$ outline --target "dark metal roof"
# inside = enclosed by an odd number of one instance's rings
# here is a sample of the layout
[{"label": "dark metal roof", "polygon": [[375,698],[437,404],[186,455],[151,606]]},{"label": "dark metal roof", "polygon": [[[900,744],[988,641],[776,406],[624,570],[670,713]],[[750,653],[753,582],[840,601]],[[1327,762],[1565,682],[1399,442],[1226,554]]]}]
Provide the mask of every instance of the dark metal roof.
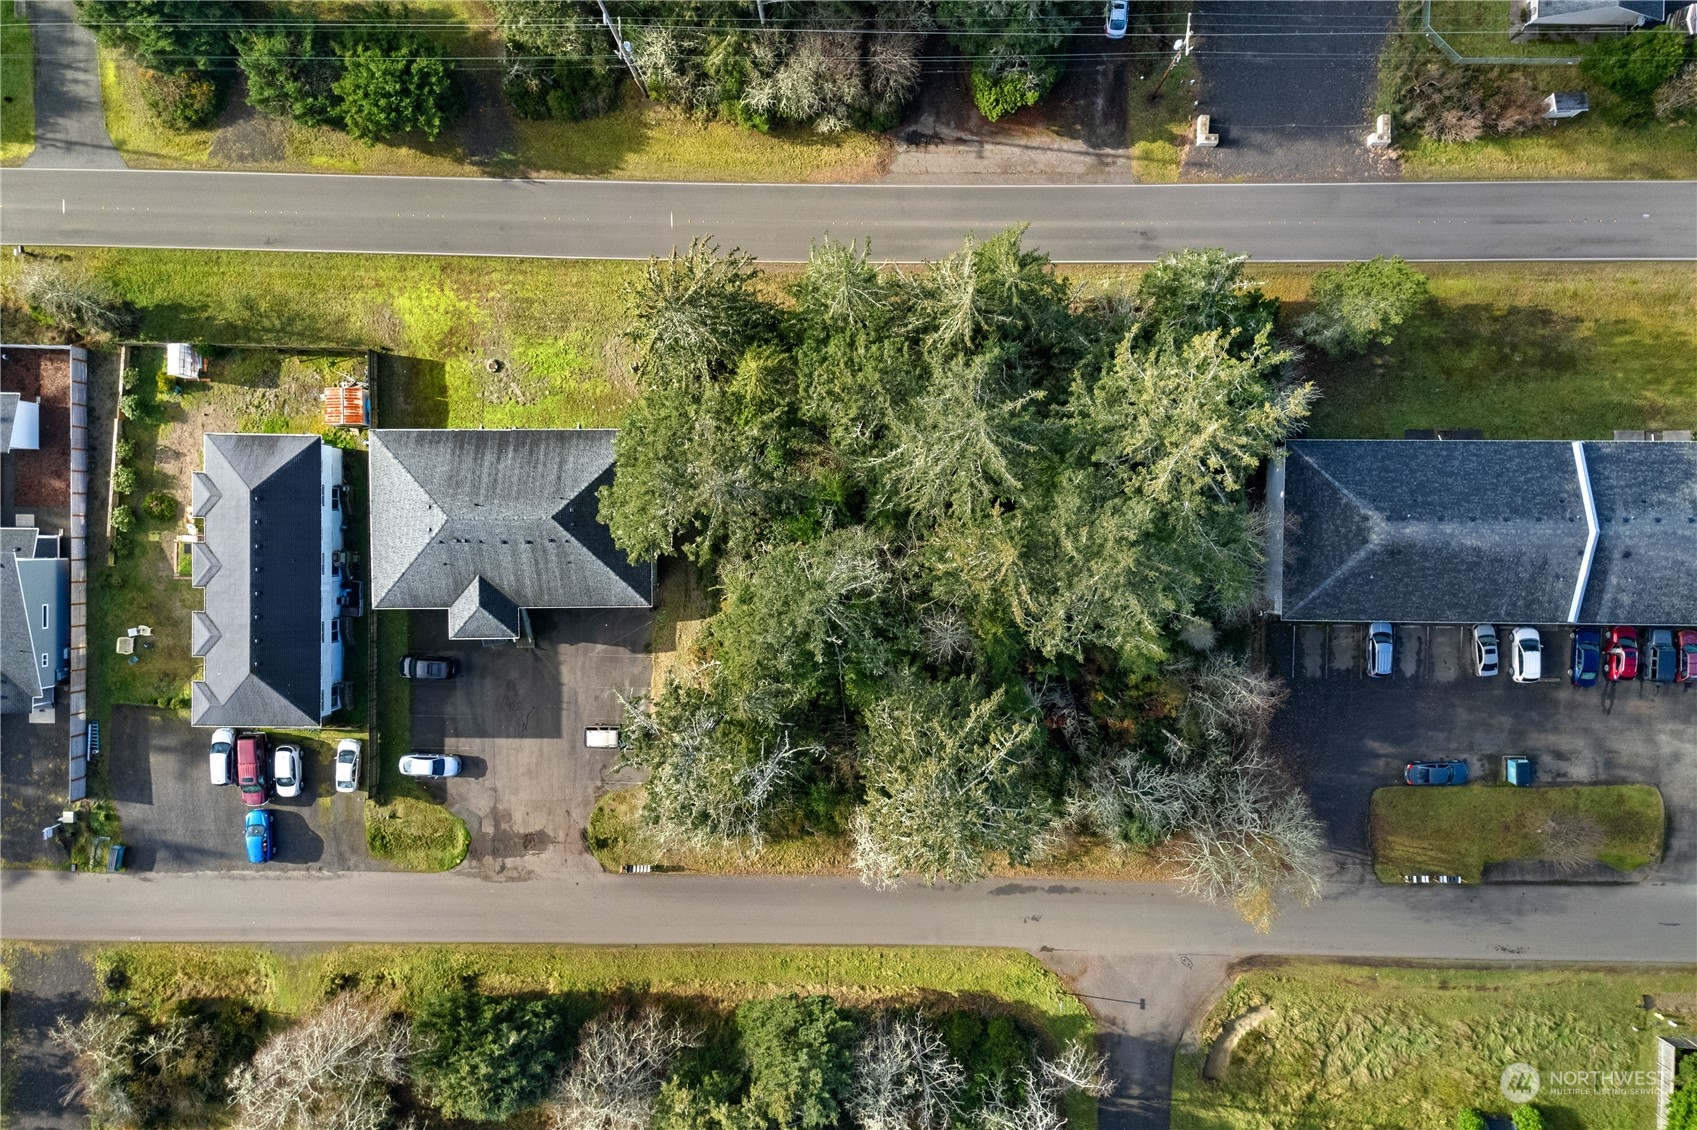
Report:
[{"label": "dark metal roof", "polygon": [[34,555],[37,532],[36,528],[11,527],[0,529],[0,713],[27,712],[44,687],[35,653],[17,560]]},{"label": "dark metal roof", "polygon": [[204,588],[204,611],[193,618],[192,649],[204,658],[204,679],[192,685],[191,723],[198,726],[317,727],[321,720],[322,454],[319,436],[211,433],[203,438],[204,470],[197,480],[196,505],[204,505],[205,543],[192,547],[195,584]]},{"label": "dark metal roof", "polygon": [[[599,489],[612,481],[613,430],[384,430],[371,432],[370,462],[372,531],[371,576],[374,608],[453,608],[481,580],[516,608],[648,607],[652,602],[653,564],[632,565],[597,518]],[[494,605],[483,605],[478,624],[508,620]],[[458,621],[463,629],[476,631],[470,610]]]}]

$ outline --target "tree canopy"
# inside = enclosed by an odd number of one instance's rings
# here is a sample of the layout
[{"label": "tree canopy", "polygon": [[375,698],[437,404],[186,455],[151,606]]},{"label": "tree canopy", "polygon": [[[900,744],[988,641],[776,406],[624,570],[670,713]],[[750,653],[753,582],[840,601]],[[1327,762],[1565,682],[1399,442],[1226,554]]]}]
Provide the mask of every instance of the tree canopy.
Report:
[{"label": "tree canopy", "polygon": [[1188,654],[1179,633],[1236,616],[1252,600],[1262,557],[1249,483],[1275,444],[1300,426],[1313,392],[1285,379],[1290,356],[1272,340],[1276,304],[1243,278],[1243,259],[1212,250],[1171,255],[1145,273],[1133,302],[1086,301],[1013,229],[909,274],[876,269],[864,247],[821,243],[783,302],[761,292],[749,258],[700,242],[650,265],[629,296],[640,395],[616,440],[616,477],[600,498],[615,544],[638,559],[684,553],[707,570],[720,600],[688,668],[653,701],[636,705],[629,760],[649,770],[647,816],[661,831],[691,842],[736,841],[757,848],[766,835],[852,828],[857,862],[869,881],[971,879],[995,858],[1027,859],[1051,838],[1082,755],[1055,734],[1036,698],[1044,684],[1076,685],[1083,696],[1136,698]]},{"label": "tree canopy", "polygon": [[1364,352],[1372,344],[1389,344],[1394,338],[1395,330],[1424,304],[1429,292],[1427,278],[1398,257],[1372,259],[1316,272],[1311,288],[1312,310],[1298,323],[1297,332],[1305,341],[1336,357]]}]

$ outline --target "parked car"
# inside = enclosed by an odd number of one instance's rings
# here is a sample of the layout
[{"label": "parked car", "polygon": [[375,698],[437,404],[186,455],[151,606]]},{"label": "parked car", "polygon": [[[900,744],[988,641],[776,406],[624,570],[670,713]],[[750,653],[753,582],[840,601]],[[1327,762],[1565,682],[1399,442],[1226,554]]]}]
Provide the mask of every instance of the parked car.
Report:
[{"label": "parked car", "polygon": [[1511,634],[1511,679],[1518,683],[1538,682],[1541,678],[1542,654],[1540,633],[1533,627],[1516,627]]},{"label": "parked car", "polygon": [[1580,628],[1573,632],[1571,680],[1575,687],[1585,688],[1595,685],[1598,681],[1601,664],[1601,635],[1596,629]]},{"label": "parked car", "polygon": [[1126,35],[1128,27],[1128,0],[1110,0],[1105,25],[1105,34],[1108,39],[1121,39]]},{"label": "parked car", "polygon": [[1670,683],[1675,682],[1676,672],[1676,650],[1672,631],[1668,629],[1652,629],[1646,646],[1647,658],[1647,678],[1653,682]]},{"label": "parked car", "polygon": [[1468,779],[1468,770],[1465,761],[1428,761],[1408,763],[1405,769],[1405,783],[1412,785],[1464,785]]},{"label": "parked car", "polygon": [[1697,630],[1689,629],[1681,629],[1676,635],[1676,647],[1678,651],[1678,663],[1676,673],[1676,681],[1684,683],[1697,681]]},{"label": "parked car", "polygon": [[400,664],[400,673],[403,678],[418,680],[438,681],[455,678],[459,672],[459,662],[454,658],[419,655],[405,655]]},{"label": "parked car", "polygon": [[340,741],[337,748],[335,757],[334,786],[337,792],[351,793],[358,789],[362,756],[362,742],[358,739],[347,738]]},{"label": "parked car", "polygon": [[1500,669],[1498,637],[1494,625],[1476,625],[1472,630],[1475,672],[1478,677],[1492,677],[1497,675]]},{"label": "parked car", "polygon": [[262,864],[272,860],[274,853],[273,824],[272,812],[265,809],[254,809],[246,814],[244,828],[244,836],[248,861],[254,864]]},{"label": "parked car", "polygon": [[236,741],[237,780],[244,804],[251,808],[257,808],[263,805],[268,797],[267,766],[268,742],[263,732],[250,732],[239,735]]},{"label": "parked car", "polygon": [[213,733],[209,752],[210,782],[216,786],[228,786],[235,778],[234,753],[236,738],[236,732],[230,728],[218,728]]},{"label": "parked car", "polygon": [[1533,777],[1533,762],[1527,757],[1509,757],[1504,759],[1504,780],[1511,786],[1524,787],[1532,785]]},{"label": "parked car", "polygon": [[272,779],[274,795],[280,798],[296,798],[302,793],[302,759],[299,747],[291,744],[278,745],[274,752],[272,764]]},{"label": "parked car", "polygon": [[1607,657],[1604,673],[1609,682],[1632,680],[1638,678],[1639,654],[1637,629],[1630,626],[1615,626],[1607,629],[1604,635],[1604,646]]},{"label": "parked car", "polygon": [[1389,677],[1393,672],[1393,636],[1392,625],[1387,622],[1374,622],[1368,625],[1365,647],[1366,651],[1366,667],[1368,675],[1372,677]]},{"label": "parked car", "polygon": [[413,752],[400,758],[399,768],[402,775],[411,777],[434,778],[448,778],[458,776],[462,767],[460,759],[454,756],[434,756]]}]

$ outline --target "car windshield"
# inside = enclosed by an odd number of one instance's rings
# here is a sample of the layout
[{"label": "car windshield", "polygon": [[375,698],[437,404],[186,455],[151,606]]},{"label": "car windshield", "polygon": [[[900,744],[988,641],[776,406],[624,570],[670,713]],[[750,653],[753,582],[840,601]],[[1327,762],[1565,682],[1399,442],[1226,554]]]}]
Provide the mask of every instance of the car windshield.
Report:
[{"label": "car windshield", "polygon": [[276,784],[281,787],[287,788],[293,786],[293,778],[285,775],[279,775],[276,779]]},{"label": "car windshield", "polygon": [[352,765],[356,763],[357,755],[351,751],[344,751],[338,754],[338,763],[342,765]]},{"label": "car windshield", "polygon": [[1534,653],[1539,651],[1539,642],[1531,639],[1521,640],[1521,645],[1524,651],[1528,653]]},{"label": "car windshield", "polygon": [[228,755],[232,746],[228,743],[220,742],[212,744],[211,749],[212,754]]},{"label": "car windshield", "polygon": [[242,776],[239,783],[244,787],[253,787],[257,786],[257,779],[250,776]]},{"label": "car windshield", "polygon": [[250,838],[255,838],[262,837],[264,833],[263,825],[259,824],[248,825],[247,834]]}]

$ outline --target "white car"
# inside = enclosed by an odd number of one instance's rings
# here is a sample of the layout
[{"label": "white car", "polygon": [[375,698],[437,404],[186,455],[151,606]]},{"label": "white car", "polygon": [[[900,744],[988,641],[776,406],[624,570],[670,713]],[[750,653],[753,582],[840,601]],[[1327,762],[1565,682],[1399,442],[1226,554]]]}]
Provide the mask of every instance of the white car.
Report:
[{"label": "white car", "polygon": [[434,756],[417,753],[410,753],[399,760],[399,769],[402,775],[411,777],[434,778],[446,778],[458,776],[462,766],[459,758],[454,756]]},{"label": "white car", "polygon": [[587,748],[606,749],[619,748],[620,732],[617,727],[603,725],[586,727],[585,734],[585,744]]},{"label": "white car", "polygon": [[1477,677],[1492,677],[1497,675],[1500,671],[1498,636],[1494,625],[1476,625],[1473,629],[1474,658],[1475,672]]},{"label": "white car", "polygon": [[302,764],[300,748],[291,744],[282,744],[275,749],[273,757],[272,776],[275,795],[279,798],[293,798],[301,795],[302,787]]},{"label": "white car", "polygon": [[1374,622],[1368,625],[1365,647],[1366,668],[1369,676],[1378,678],[1389,677],[1393,670],[1393,636],[1392,625],[1387,622]]},{"label": "white car", "polygon": [[1128,0],[1110,0],[1106,19],[1104,35],[1111,39],[1121,39],[1126,35],[1128,26]]},{"label": "white car", "polygon": [[1532,683],[1540,680],[1542,652],[1539,631],[1530,627],[1517,627],[1512,631],[1510,664],[1512,681],[1519,683]]},{"label": "white car", "polygon": [[229,785],[234,779],[233,763],[236,732],[230,728],[219,728],[213,732],[209,754],[209,768],[211,785],[219,786]]},{"label": "white car", "polygon": [[346,793],[354,792],[358,789],[362,754],[362,743],[357,739],[342,739],[336,749],[334,772],[334,787],[337,792]]}]

